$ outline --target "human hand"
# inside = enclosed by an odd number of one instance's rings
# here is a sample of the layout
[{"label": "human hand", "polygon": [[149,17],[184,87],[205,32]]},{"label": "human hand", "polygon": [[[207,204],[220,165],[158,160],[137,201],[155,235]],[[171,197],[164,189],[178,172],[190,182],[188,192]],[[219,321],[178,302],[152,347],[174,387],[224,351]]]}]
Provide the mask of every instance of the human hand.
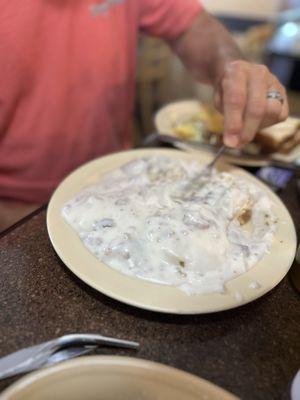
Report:
[{"label": "human hand", "polygon": [[[287,96],[285,89],[275,76],[272,74],[266,66],[254,64],[241,60],[237,60],[227,64],[225,68],[225,72],[216,87],[214,98],[216,108],[224,114],[224,142],[227,146],[234,147],[241,147],[253,140],[258,130],[285,120],[288,116],[289,112]],[[271,97],[276,91],[280,94],[279,98],[268,98],[268,93]]]}]

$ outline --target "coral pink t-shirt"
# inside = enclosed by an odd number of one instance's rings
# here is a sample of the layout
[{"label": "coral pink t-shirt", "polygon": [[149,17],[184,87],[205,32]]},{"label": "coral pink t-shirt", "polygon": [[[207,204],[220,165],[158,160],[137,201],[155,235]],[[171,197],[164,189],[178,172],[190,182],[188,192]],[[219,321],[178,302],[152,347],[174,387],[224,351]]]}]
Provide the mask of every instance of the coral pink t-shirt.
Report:
[{"label": "coral pink t-shirt", "polygon": [[130,123],[134,99],[135,71],[138,29],[168,39],[174,39],[188,28],[202,7],[198,0],[107,0],[103,1],[77,0],[8,0],[1,4],[0,28],[0,196],[32,202],[44,202],[65,175],[84,162],[109,152],[131,147]]}]

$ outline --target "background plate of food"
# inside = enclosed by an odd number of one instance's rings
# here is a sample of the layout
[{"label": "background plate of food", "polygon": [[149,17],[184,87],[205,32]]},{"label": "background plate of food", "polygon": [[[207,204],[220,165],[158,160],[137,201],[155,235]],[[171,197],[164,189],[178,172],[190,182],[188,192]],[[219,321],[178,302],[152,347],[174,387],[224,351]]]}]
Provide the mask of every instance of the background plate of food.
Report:
[{"label": "background plate of food", "polygon": [[[165,141],[167,135],[183,140],[186,143],[175,142],[174,145],[179,148],[189,151],[198,151],[192,143],[208,145],[213,150],[214,147],[220,146],[222,142],[223,124],[223,117],[211,106],[203,104],[196,100],[187,100],[172,103],[159,110],[155,117],[155,125],[162,141]],[[226,152],[222,158],[226,161],[237,165],[258,167],[268,165],[270,160],[291,163],[300,158],[300,119],[291,117],[286,121],[260,131],[257,135],[254,142],[246,146],[242,152],[238,150],[231,150],[230,154]],[[191,144],[187,143],[191,140]]]},{"label": "background plate of food", "polygon": [[296,248],[296,237],[294,225],[286,208],[280,200],[271,190],[245,171],[222,163],[209,175],[203,173],[203,167],[212,157],[205,152],[189,153],[171,149],[143,149],[117,153],[94,160],[77,169],[62,182],[53,195],[48,207],[47,218],[48,233],[56,252],[68,268],[82,280],[97,290],[119,301],[148,310],[179,314],[209,313],[237,307],[261,296],[276,286],[287,273],[293,261]]}]

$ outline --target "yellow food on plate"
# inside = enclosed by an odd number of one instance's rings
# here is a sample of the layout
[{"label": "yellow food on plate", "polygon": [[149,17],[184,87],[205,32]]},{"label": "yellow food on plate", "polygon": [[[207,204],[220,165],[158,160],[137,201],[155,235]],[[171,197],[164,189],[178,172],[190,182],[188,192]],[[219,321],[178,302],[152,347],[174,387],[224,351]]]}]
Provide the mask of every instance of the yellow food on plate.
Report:
[{"label": "yellow food on plate", "polygon": [[[211,106],[199,103],[199,109],[198,113],[191,114],[180,119],[173,127],[173,134],[179,138],[187,140],[219,145],[222,141],[222,135],[224,128],[224,118],[218,111]],[[254,141],[243,148],[245,153],[254,154],[274,153],[289,154],[296,146],[300,145],[300,119],[292,117],[290,117],[285,121],[267,128],[265,128],[258,132]]]},{"label": "yellow food on plate", "polygon": [[199,119],[204,122],[204,123],[206,130],[212,133],[220,134],[223,132],[224,124],[224,119],[222,115],[214,108],[211,106],[206,105],[202,107],[201,106],[198,116]]},{"label": "yellow food on plate", "polygon": [[223,116],[211,106],[207,105],[199,105],[199,112],[196,114],[190,116],[182,121],[178,122],[173,129],[173,132],[177,137],[188,140],[201,141],[210,141],[210,138],[216,135],[220,135],[223,131]]},{"label": "yellow food on plate", "polygon": [[174,132],[176,136],[182,139],[188,140],[197,141],[202,139],[205,132],[205,128],[203,123],[200,121],[195,121],[197,122],[192,122],[181,124],[177,126],[174,128]]}]

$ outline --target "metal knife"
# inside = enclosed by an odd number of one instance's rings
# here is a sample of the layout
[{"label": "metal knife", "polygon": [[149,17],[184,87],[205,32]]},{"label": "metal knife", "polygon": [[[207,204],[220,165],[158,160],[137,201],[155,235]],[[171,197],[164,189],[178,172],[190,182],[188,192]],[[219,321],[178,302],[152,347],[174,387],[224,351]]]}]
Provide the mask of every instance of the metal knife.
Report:
[{"label": "metal knife", "polygon": [[50,366],[58,363],[64,361],[77,357],[84,355],[86,355],[96,350],[98,346],[85,346],[83,347],[72,347],[60,350],[52,355],[48,358],[46,364],[42,367]]}]

